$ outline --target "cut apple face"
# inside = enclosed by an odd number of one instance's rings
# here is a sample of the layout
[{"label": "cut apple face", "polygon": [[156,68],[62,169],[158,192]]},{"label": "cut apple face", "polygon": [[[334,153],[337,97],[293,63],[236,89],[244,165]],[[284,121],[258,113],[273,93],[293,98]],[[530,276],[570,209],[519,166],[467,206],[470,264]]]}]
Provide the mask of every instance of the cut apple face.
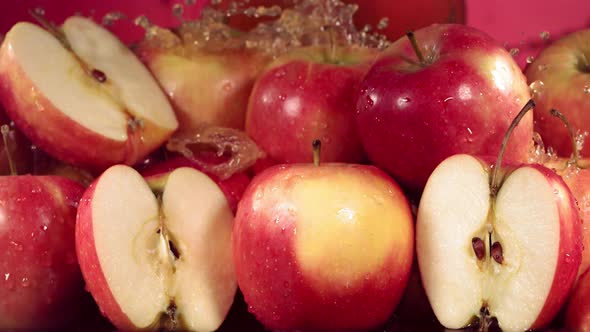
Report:
[{"label": "cut apple face", "polygon": [[[0,63],[4,67],[0,71],[0,98],[10,116],[32,141],[59,159],[82,166],[104,168],[116,163],[133,164],[165,141],[179,125],[169,102],[149,72],[130,50],[115,36],[92,20],[81,17],[71,17],[65,21],[61,29],[53,28],[51,33],[32,23],[18,23],[7,33],[0,55]],[[97,152],[86,152],[83,145],[91,145]]]},{"label": "cut apple face", "polygon": [[119,329],[152,329],[161,328],[200,331],[214,331],[220,326],[233,302],[237,286],[232,259],[231,238],[233,215],[221,190],[207,175],[191,168],[179,168],[164,176],[159,176],[148,182],[129,166],[113,166],[104,173],[87,192],[86,203],[81,203],[76,234],[80,264],[89,289],[104,313]]},{"label": "cut apple face", "polygon": [[494,316],[503,331],[523,331],[549,323],[564,302],[568,292],[574,281],[581,258],[581,224],[575,204],[568,189],[555,173],[538,165],[521,166],[504,175],[502,184],[497,193],[492,193],[490,187],[490,165],[476,158],[466,155],[456,155],[442,162],[430,177],[420,202],[417,224],[417,256],[424,286],[432,307],[439,321],[447,328],[461,328],[471,324],[479,317],[481,323],[489,323]]}]

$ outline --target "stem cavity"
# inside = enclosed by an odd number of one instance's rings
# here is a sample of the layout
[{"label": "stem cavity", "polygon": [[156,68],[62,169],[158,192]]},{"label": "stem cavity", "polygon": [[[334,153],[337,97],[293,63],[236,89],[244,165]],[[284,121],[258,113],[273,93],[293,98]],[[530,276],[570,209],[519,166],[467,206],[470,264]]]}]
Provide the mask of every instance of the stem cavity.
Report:
[{"label": "stem cavity", "polygon": [[420,49],[413,31],[410,31],[406,33],[407,38],[409,39],[413,49],[421,65],[425,65],[425,60],[423,55]]}]

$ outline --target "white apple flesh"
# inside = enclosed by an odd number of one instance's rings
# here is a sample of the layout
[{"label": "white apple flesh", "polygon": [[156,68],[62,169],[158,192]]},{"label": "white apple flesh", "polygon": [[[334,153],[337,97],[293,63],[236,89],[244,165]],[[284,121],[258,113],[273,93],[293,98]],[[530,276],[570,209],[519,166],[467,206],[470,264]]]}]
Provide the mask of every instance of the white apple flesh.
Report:
[{"label": "white apple flesh", "polygon": [[492,194],[490,183],[491,164],[469,155],[455,155],[442,162],[435,170],[429,179],[420,202],[417,223],[417,255],[423,283],[431,305],[439,321],[447,328],[461,328],[467,326],[484,310],[497,319],[501,329],[505,331],[522,331],[542,327],[549,323],[563,304],[574,281],[580,264],[582,251],[581,222],[575,202],[570,191],[560,177],[552,171],[540,165],[527,165],[514,168],[505,175],[497,195]]},{"label": "white apple flesh", "polygon": [[63,41],[40,27],[30,23],[18,23],[8,32],[0,50],[0,99],[8,114],[31,141],[58,159],[81,166],[102,169],[117,163],[133,164],[158,147],[174,132],[178,124],[171,106],[155,80],[133,53],[112,34],[89,19],[78,17],[71,17],[65,21],[61,29]]},{"label": "white apple flesh", "polygon": [[233,302],[237,286],[232,259],[231,233],[233,216],[223,192],[207,175],[191,168],[180,168],[173,171],[166,177],[158,176],[151,183],[129,166],[113,166],[102,174],[83,196],[79,209],[76,230],[76,241],[79,262],[89,290],[104,314],[120,330],[172,328],[195,331],[214,331],[221,325]]}]

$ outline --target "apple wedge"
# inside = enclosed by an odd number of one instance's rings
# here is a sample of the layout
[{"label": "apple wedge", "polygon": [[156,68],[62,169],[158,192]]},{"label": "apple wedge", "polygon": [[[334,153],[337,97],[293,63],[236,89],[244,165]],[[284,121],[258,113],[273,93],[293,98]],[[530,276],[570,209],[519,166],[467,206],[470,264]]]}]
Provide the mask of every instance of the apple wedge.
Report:
[{"label": "apple wedge", "polygon": [[233,216],[223,192],[207,175],[191,168],[178,168],[165,177],[161,176],[146,180],[136,171],[128,166],[118,165],[108,169],[91,185],[82,198],[77,216],[76,239],[78,259],[89,290],[104,314],[120,330],[155,329],[159,328],[198,331],[214,331],[221,325],[233,302],[237,286],[232,257],[231,235]]},{"label": "apple wedge", "polygon": [[147,69],[123,43],[107,30],[90,20],[82,17],[71,17],[65,21],[61,29],[46,23],[51,32],[31,23],[18,23],[8,32],[0,49],[0,101],[16,124],[32,142],[58,159],[80,166],[96,169],[104,169],[116,163],[134,164],[163,143],[179,126],[172,108],[165,95]]}]

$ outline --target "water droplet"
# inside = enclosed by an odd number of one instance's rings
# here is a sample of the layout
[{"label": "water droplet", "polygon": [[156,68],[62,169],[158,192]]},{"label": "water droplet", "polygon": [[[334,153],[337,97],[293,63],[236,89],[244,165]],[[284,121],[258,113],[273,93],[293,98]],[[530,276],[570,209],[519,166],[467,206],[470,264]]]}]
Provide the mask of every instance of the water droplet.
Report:
[{"label": "water droplet", "polygon": [[535,59],[534,56],[527,56],[526,61],[527,64],[531,64],[534,60]]},{"label": "water droplet", "polygon": [[380,30],[386,29],[389,24],[389,18],[387,17],[385,17],[380,19],[377,25],[377,29]]},{"label": "water droplet", "polygon": [[37,15],[41,16],[45,16],[45,9],[41,7],[35,7],[33,10],[33,12]]},{"label": "water droplet", "polygon": [[517,48],[511,48],[509,51],[509,53],[513,56],[517,56],[519,54],[520,50]]},{"label": "water droplet", "polygon": [[544,89],[544,85],[543,81],[537,80],[536,80],[530,84],[529,87],[531,91],[532,96],[535,97],[543,93]]},{"label": "water droplet", "polygon": [[226,92],[230,92],[232,90],[233,86],[234,85],[230,82],[225,82],[227,83],[223,84],[222,89]]},{"label": "water droplet", "polygon": [[103,26],[109,26],[113,25],[116,21],[126,18],[126,15],[121,12],[109,12],[104,15],[101,22]]},{"label": "water droplet", "polygon": [[7,281],[8,281],[10,277],[10,273],[5,273],[4,276],[4,280]]},{"label": "water droplet", "polygon": [[590,86],[584,86],[583,91],[584,93],[589,94],[590,94]]},{"label": "water droplet", "polygon": [[147,16],[143,15],[139,16],[134,20],[135,25],[136,25],[143,28],[147,30],[148,29],[152,26],[152,24]]},{"label": "water droplet", "polygon": [[565,261],[567,264],[571,264],[573,262],[573,258],[568,254],[565,254]]},{"label": "water droplet", "polygon": [[26,277],[23,277],[21,280],[21,286],[25,288],[29,287],[31,284],[30,280]]},{"label": "water droplet", "polygon": [[10,243],[16,251],[23,251],[23,245],[21,243],[14,241],[10,241]]},{"label": "water droplet", "polygon": [[280,101],[284,101],[286,100],[286,96],[284,94],[280,94],[278,97],[278,98]]},{"label": "water droplet", "polygon": [[178,3],[177,3],[173,5],[172,10],[173,15],[177,17],[182,17],[182,16],[184,12],[184,8],[182,4]]},{"label": "water droplet", "polygon": [[540,34],[540,38],[545,41],[548,41],[550,37],[550,33],[547,31],[542,31]]},{"label": "water droplet", "polygon": [[43,231],[47,231],[48,227],[47,225],[43,225],[39,227],[41,228],[40,229]]}]

